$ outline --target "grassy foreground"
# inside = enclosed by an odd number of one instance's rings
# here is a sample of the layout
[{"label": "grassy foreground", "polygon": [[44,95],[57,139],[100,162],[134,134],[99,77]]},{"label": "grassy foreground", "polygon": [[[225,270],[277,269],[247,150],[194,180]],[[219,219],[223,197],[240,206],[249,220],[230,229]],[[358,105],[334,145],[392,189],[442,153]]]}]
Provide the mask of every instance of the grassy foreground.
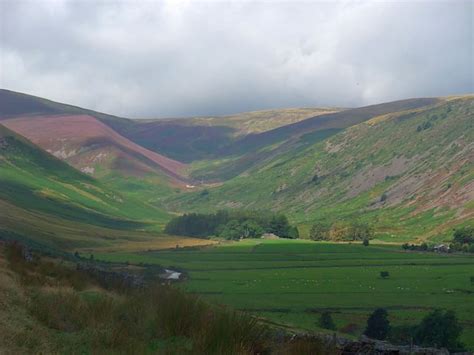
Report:
[{"label": "grassy foreground", "polygon": [[[182,285],[187,291],[218,303],[229,305],[267,318],[277,323],[310,330],[316,330],[320,314],[324,311],[331,311],[337,327],[340,332],[356,336],[362,333],[368,316],[376,307],[387,308],[392,325],[415,324],[435,308],[450,309],[455,311],[464,329],[461,339],[469,349],[474,349],[474,325],[471,316],[474,311],[473,293],[474,287],[470,280],[474,273],[474,257],[467,255],[448,255],[432,253],[404,252],[399,246],[381,245],[364,246],[357,244],[334,244],[297,240],[247,240],[241,242],[229,243],[198,249],[180,249],[164,251],[133,253],[108,253],[96,254],[96,258],[112,261],[127,261],[131,263],[146,263],[178,267],[187,271],[189,279]],[[386,279],[380,277],[380,271],[389,271],[390,277]]]},{"label": "grassy foreground", "polygon": [[186,294],[177,288],[153,283],[146,284],[141,287],[131,287],[117,280],[113,281],[96,277],[89,273],[77,270],[66,260],[46,258],[33,254],[28,262],[24,257],[26,251],[18,244],[0,244],[0,335],[0,353],[95,354],[287,354],[313,353],[338,354],[334,347],[319,339],[302,339],[295,341],[284,336],[275,337],[276,333],[257,319],[241,312],[209,304],[195,296]]}]

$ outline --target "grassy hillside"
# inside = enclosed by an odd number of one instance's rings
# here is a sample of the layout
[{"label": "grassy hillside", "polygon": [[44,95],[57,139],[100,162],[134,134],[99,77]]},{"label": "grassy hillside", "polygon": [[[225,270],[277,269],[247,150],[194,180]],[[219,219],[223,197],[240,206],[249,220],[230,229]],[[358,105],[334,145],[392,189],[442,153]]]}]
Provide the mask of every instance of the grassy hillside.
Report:
[{"label": "grassy hillside", "polygon": [[[244,173],[219,186],[190,194],[183,194],[169,200],[169,207],[178,211],[188,210],[199,211],[234,207],[286,211],[294,221],[298,222],[304,235],[314,221],[341,222],[359,219],[375,225],[379,238],[396,241],[411,240],[415,238],[437,240],[448,238],[451,228],[460,224],[472,224],[474,215],[474,160],[473,96],[443,100],[431,105],[412,108],[399,112],[388,112],[342,131],[331,137],[319,139],[316,143],[289,150],[265,160],[256,166],[252,164]],[[216,171],[212,161],[197,167],[203,171]]]},{"label": "grassy hillside", "polygon": [[[111,190],[90,177],[77,171],[58,159],[43,151],[24,138],[0,125],[0,178],[1,232],[4,237],[19,237],[33,240],[40,243],[62,247],[70,247],[83,243],[100,244],[111,238],[124,239],[133,239],[133,235],[143,233],[136,230],[142,229],[159,230],[168,217],[166,213],[159,209]],[[137,235],[139,239],[146,235]]]},{"label": "grassy hillside", "polygon": [[219,152],[220,161],[213,162],[212,169],[205,165],[201,170],[202,163],[193,170],[192,176],[199,180],[227,180],[240,174],[251,168],[262,166],[279,156],[286,154],[295,155],[302,149],[333,135],[342,130],[381,115],[434,105],[438,99],[410,99],[351,109],[334,113],[323,114],[261,133],[250,134],[243,137],[222,148]]}]

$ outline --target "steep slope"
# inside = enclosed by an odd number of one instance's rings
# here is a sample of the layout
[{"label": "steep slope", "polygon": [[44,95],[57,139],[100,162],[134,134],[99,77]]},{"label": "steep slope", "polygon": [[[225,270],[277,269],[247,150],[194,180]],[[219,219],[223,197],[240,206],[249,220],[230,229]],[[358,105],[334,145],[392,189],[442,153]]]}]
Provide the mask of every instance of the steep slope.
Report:
[{"label": "steep slope", "polygon": [[170,199],[169,207],[179,210],[198,210],[231,207],[243,207],[286,211],[294,221],[299,222],[304,234],[315,220],[331,222],[358,219],[365,220],[375,225],[379,237],[389,240],[410,240],[414,237],[444,239],[452,227],[464,223],[474,223],[474,131],[473,96],[463,97],[428,101],[432,105],[424,106],[412,101],[404,106],[391,105],[385,110],[377,110],[373,112],[380,115],[299,150],[291,150],[269,158],[256,167],[250,168],[243,174],[218,187]]},{"label": "steep slope", "polygon": [[144,175],[150,173],[156,173],[169,176],[175,182],[181,182],[185,179],[179,176],[185,165],[146,149],[128,140],[92,116],[86,115],[54,115],[50,116],[34,116],[18,117],[2,120],[2,124],[26,137],[52,154],[84,172],[100,177],[117,171],[124,175]]},{"label": "steep slope", "polygon": [[137,232],[138,229],[157,229],[167,220],[167,214],[154,207],[126,197],[105,187],[92,178],[77,171],[44,151],[19,135],[0,125],[0,237],[5,238],[27,239],[42,244],[64,248],[85,244],[93,246],[110,244],[111,240],[129,239],[136,235],[140,236],[144,232]]},{"label": "steep slope", "polygon": [[334,113],[324,114],[257,134],[249,134],[224,147],[219,153],[224,159],[212,163],[212,169],[205,165],[199,164],[193,169],[192,175],[195,179],[213,181],[227,180],[245,172],[246,170],[260,166],[280,155],[287,153],[291,155],[308,146],[337,133],[342,130],[380,115],[425,107],[435,104],[438,100],[434,98],[421,98],[404,100],[357,108]]}]

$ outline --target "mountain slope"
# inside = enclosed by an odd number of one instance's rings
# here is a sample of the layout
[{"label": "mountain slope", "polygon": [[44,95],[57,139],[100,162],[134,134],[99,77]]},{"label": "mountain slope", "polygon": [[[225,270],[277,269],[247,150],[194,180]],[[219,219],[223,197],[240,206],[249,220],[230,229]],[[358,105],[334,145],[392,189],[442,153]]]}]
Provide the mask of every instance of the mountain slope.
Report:
[{"label": "mountain slope", "polygon": [[314,220],[333,222],[361,219],[376,225],[379,237],[391,240],[393,234],[396,240],[419,238],[444,238],[451,227],[464,223],[473,223],[474,213],[474,141],[473,96],[430,101],[428,106],[408,104],[403,112],[377,111],[380,115],[299,150],[292,150],[276,155],[249,169],[243,174],[226,182],[221,186],[208,190],[205,195],[199,192],[182,195],[169,201],[169,207],[178,210],[212,210],[217,208],[240,207],[286,211],[302,228],[304,233]]},{"label": "mountain slope", "polygon": [[65,160],[75,167],[84,172],[99,176],[107,175],[112,171],[118,171],[124,175],[143,175],[149,173],[156,173],[168,176],[177,183],[185,179],[179,176],[185,165],[146,149],[128,140],[92,116],[86,115],[54,115],[52,116],[34,116],[18,117],[2,120],[2,124],[26,137],[57,157]]},{"label": "mountain slope", "polygon": [[342,111],[337,108],[306,108],[269,110],[241,113],[227,116],[209,117],[197,117],[174,119],[136,120],[127,119],[53,101],[21,93],[0,89],[0,120],[8,120],[20,118],[28,119],[57,116],[88,116],[93,117],[136,144],[155,152],[186,163],[205,158],[214,158],[220,155],[220,150],[241,137],[251,133],[259,133],[312,117],[324,114]]},{"label": "mountain slope", "polygon": [[132,126],[119,128],[120,132],[131,140],[151,150],[156,151],[178,160],[189,163],[193,161],[218,157],[222,155],[222,150],[240,138],[249,134],[265,132],[288,124],[301,121],[311,117],[339,111],[342,109],[328,108],[303,108],[301,109],[282,109],[247,112],[227,116],[209,117],[196,117],[175,119],[141,120]]},{"label": "mountain slope", "polygon": [[4,238],[12,237],[31,240],[39,243],[57,247],[69,247],[83,244],[94,245],[107,245],[112,238],[129,239],[144,232],[135,232],[139,229],[157,229],[168,218],[166,213],[154,207],[129,198],[107,188],[88,176],[77,171],[39,148],[21,136],[0,125],[0,208],[2,212],[0,216],[0,235]]},{"label": "mountain slope", "polygon": [[249,169],[264,165],[268,161],[284,154],[293,154],[306,147],[337,133],[342,130],[380,115],[425,107],[435,104],[438,100],[434,98],[421,98],[404,100],[374,105],[327,114],[320,115],[258,134],[250,134],[232,143],[223,149],[219,155],[225,159],[212,163],[212,169],[205,165],[196,165],[191,174],[194,178],[199,180],[218,181],[227,180],[245,172]]}]

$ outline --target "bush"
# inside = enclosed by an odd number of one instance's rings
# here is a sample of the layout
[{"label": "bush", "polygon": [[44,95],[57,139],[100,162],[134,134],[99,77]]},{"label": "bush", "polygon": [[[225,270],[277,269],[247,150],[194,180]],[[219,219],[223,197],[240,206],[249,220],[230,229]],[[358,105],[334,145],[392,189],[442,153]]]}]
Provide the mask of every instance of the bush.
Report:
[{"label": "bush", "polygon": [[336,330],[336,327],[333,321],[331,313],[327,311],[326,311],[321,314],[319,322],[319,326],[322,328],[330,330]]},{"label": "bush", "polygon": [[313,224],[310,230],[310,234],[309,235],[310,239],[316,241],[329,240],[329,235],[330,227],[331,226],[320,223],[317,223]]},{"label": "bush", "polygon": [[416,329],[415,338],[415,343],[422,346],[433,347],[444,347],[451,351],[459,351],[463,350],[463,345],[460,343],[459,338],[462,332],[462,327],[459,323],[455,314],[453,311],[442,311],[438,309],[427,315]]},{"label": "bush", "polygon": [[474,244],[474,227],[465,227],[463,228],[459,228],[454,231],[453,235],[453,239],[455,243],[464,244]]},{"label": "bush", "polygon": [[382,308],[378,308],[372,313],[368,319],[367,323],[367,327],[364,333],[367,336],[371,338],[382,340],[386,339],[386,338],[389,333],[390,328],[390,324],[388,318],[388,314],[386,310]]}]

